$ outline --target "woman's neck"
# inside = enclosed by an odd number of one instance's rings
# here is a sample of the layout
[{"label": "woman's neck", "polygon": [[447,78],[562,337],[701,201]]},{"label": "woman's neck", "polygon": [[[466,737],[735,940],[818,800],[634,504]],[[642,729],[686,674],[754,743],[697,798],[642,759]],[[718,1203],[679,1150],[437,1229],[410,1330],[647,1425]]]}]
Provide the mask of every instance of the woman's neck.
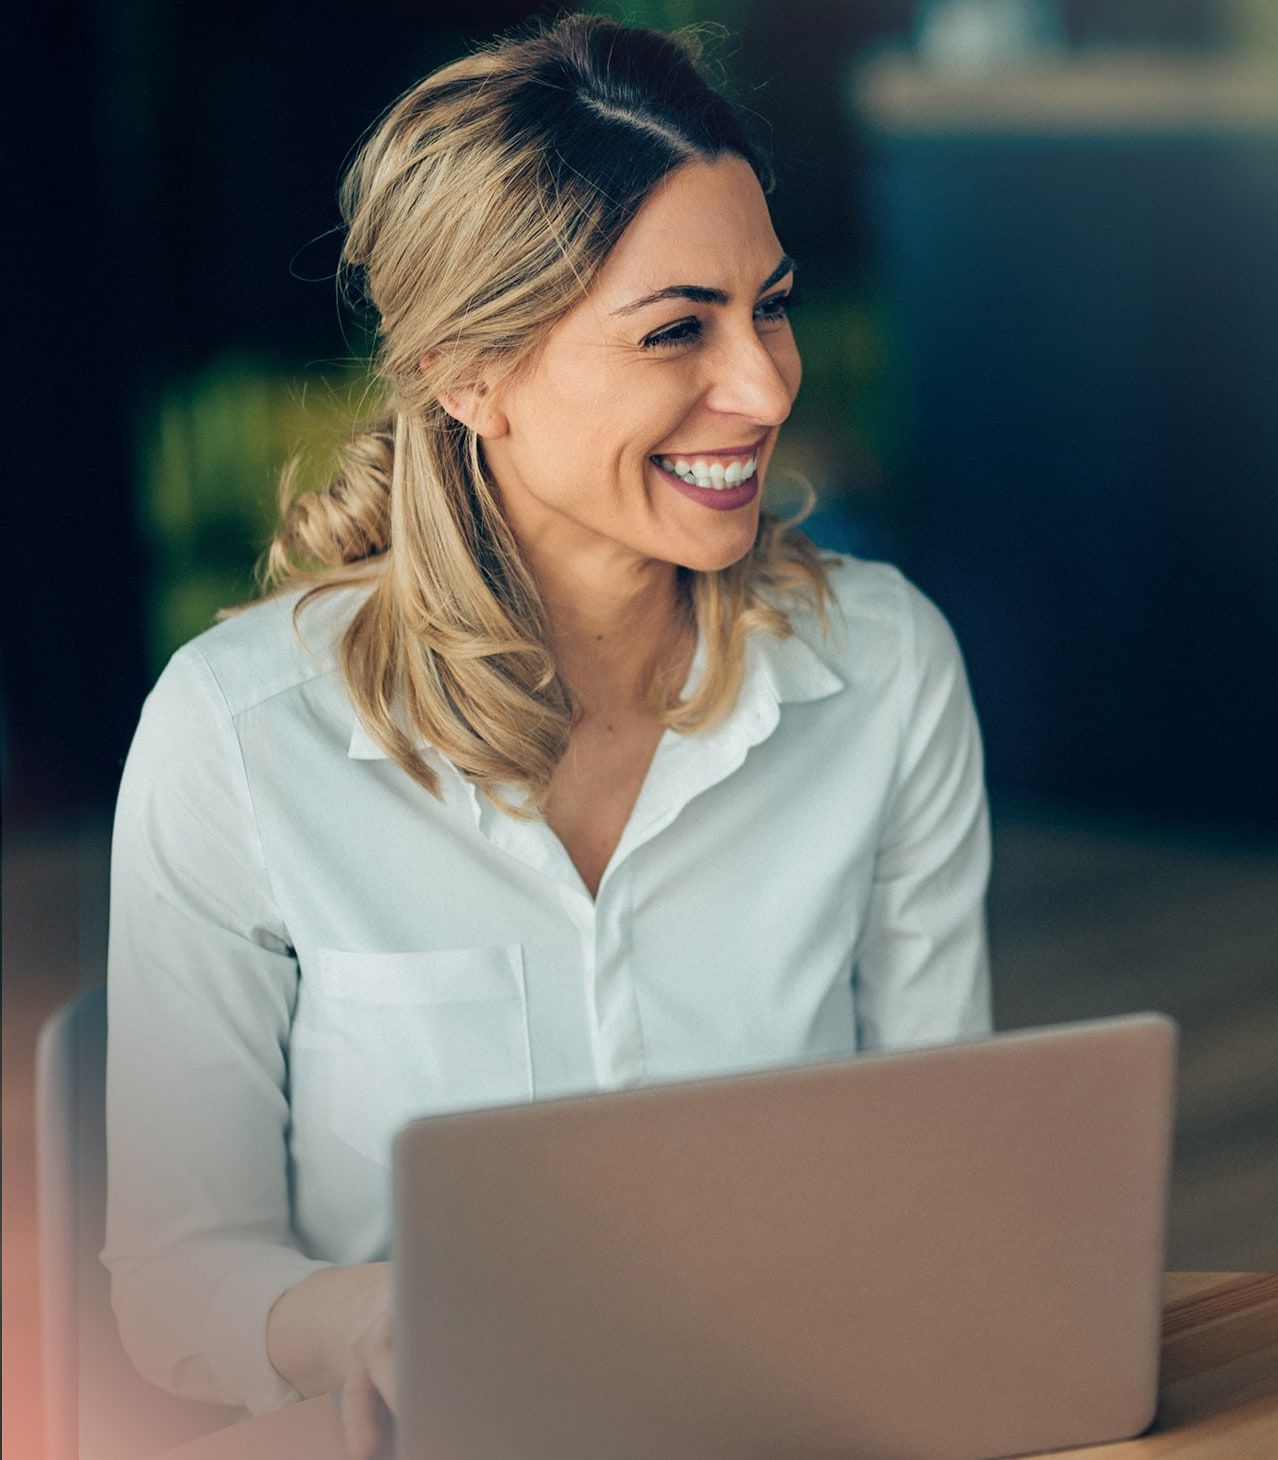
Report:
[{"label": "woman's neck", "polygon": [[676,566],[655,562],[634,575],[599,574],[593,577],[569,573],[536,573],[547,610],[560,673],[584,721],[600,717],[642,717],[648,712],[647,697],[654,673],[662,669],[684,680],[695,644],[695,630],[680,597]]}]

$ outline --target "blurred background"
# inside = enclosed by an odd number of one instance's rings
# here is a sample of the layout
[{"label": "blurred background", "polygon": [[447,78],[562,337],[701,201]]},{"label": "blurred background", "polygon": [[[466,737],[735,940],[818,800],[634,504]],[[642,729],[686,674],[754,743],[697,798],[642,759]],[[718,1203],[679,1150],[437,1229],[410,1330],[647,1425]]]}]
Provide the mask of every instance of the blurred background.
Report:
[{"label": "blurred background", "polygon": [[[1258,0],[657,0],[593,7],[663,29],[708,20],[726,28],[712,48],[726,86],[760,118],[781,178],[772,202],[779,237],[803,265],[804,308],[795,316],[806,381],[776,461],[808,476],[821,498],[808,530],[822,544],[896,562],[943,607],[962,642],[984,731],[996,829],[990,917],[1000,1028],[1153,1007],[1173,1013],[1185,1029],[1170,1267],[1278,1270],[1278,206],[1278,2]],[[18,12],[7,60],[13,214],[9,227],[5,603],[0,671],[4,806],[5,1335],[34,1336],[31,1054],[39,1022],[64,999],[103,980],[110,810],[141,700],[172,649],[252,591],[252,567],[271,529],[278,467],[298,447],[324,453],[349,427],[367,379],[360,326],[339,309],[337,180],[356,140],[400,90],[479,39],[549,8],[507,0],[196,4],[193,0],[77,0]],[[5,1343],[6,1393],[35,1397],[40,1376],[33,1343]]]}]

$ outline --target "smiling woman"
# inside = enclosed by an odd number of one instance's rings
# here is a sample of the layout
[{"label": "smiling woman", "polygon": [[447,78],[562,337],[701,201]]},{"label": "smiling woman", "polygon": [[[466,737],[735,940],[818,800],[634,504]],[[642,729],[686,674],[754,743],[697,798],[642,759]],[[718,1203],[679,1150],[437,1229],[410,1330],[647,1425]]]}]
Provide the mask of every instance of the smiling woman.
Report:
[{"label": "smiling woman", "polygon": [[[620,27],[597,17],[574,17],[542,34],[493,46],[431,75],[393,107],[354,163],[342,199],[351,230],[344,256],[379,315],[387,410],[354,442],[331,488],[296,500],[271,550],[273,584],[327,588],[379,578],[344,639],[344,665],[361,718],[384,750],[428,790],[438,781],[418,742],[429,742],[516,816],[528,811],[500,788],[516,786],[542,807],[601,672],[619,668],[645,716],[688,732],[727,712],[741,680],[745,631],[762,623],[783,632],[786,618],[766,596],[771,585],[824,604],[826,568],[808,542],[759,510],[767,458],[798,387],[801,366],[785,319],[792,268],[773,232],[764,193],[772,177],[738,113],[701,78],[694,41]],[[753,486],[722,494],[696,488],[725,448],[755,462]],[[694,624],[707,641],[708,673],[686,705],[676,702]],[[563,622],[570,604],[584,600],[582,575],[591,579],[591,633]],[[395,715],[385,685],[402,686],[414,727]],[[633,596],[639,588],[662,602],[659,613]],[[684,472],[664,470],[660,458],[687,461]],[[567,565],[576,586],[562,592],[560,565]],[[575,642],[593,662],[573,664]]]},{"label": "smiling woman", "polygon": [[960,656],[943,618],[892,567],[824,554],[761,505],[773,451],[802,379],[790,321],[796,266],[775,234],[766,201],[767,171],[736,112],[706,84],[688,40],[574,15],[446,66],[397,101],[363,147],[346,182],[347,260],[378,316],[385,409],[350,445],[328,489],[289,501],[269,558],[272,593],[180,650],[148,700],[120,790],[112,882],[108,1248],[121,1331],[140,1369],[165,1388],[263,1410],[341,1385],[351,1453],[371,1454],[395,1397],[388,1275],[390,1138],[412,1116],[953,1038],[989,1028],[983,910],[989,847],[980,742]]}]

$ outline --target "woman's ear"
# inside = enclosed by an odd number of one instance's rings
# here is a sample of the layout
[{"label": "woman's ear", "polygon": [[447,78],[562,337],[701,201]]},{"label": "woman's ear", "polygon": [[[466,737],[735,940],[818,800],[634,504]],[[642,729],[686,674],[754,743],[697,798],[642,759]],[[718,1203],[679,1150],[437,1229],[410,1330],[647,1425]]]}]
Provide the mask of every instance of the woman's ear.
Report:
[{"label": "woman's ear", "polygon": [[[498,403],[496,395],[486,380],[482,379],[473,385],[439,393],[438,398],[445,411],[457,421],[473,430],[482,438],[492,439],[505,434],[508,426],[505,416]],[[429,373],[429,359],[422,359],[421,366],[423,373]]]}]

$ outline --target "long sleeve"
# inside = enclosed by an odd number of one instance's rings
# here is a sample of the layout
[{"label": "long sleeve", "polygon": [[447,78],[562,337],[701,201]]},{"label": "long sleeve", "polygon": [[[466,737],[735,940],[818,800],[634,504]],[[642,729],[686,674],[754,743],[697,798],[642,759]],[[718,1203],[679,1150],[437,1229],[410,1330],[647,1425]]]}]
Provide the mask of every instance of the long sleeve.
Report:
[{"label": "long sleeve", "polygon": [[212,673],[199,651],[188,648],[173,660],[148,700],[126,766],[118,804],[113,848],[108,983],[109,1033],[107,1106],[109,1190],[104,1262],[112,1274],[112,1299],[126,1349],[144,1377],[184,1397],[269,1410],[298,1397],[269,1364],[264,1338],[270,1305],[287,1289],[325,1264],[306,1258],[292,1236],[287,1168],[287,1049],[299,973],[271,893],[234,724]]},{"label": "long sleeve", "polygon": [[991,1029],[989,966],[984,905],[990,866],[990,837],[980,735],[959,648],[946,620],[927,598],[907,583],[908,621],[902,674],[899,755],[877,854],[869,910],[854,964],[859,1046],[868,1049],[923,1044],[979,1035]]}]

